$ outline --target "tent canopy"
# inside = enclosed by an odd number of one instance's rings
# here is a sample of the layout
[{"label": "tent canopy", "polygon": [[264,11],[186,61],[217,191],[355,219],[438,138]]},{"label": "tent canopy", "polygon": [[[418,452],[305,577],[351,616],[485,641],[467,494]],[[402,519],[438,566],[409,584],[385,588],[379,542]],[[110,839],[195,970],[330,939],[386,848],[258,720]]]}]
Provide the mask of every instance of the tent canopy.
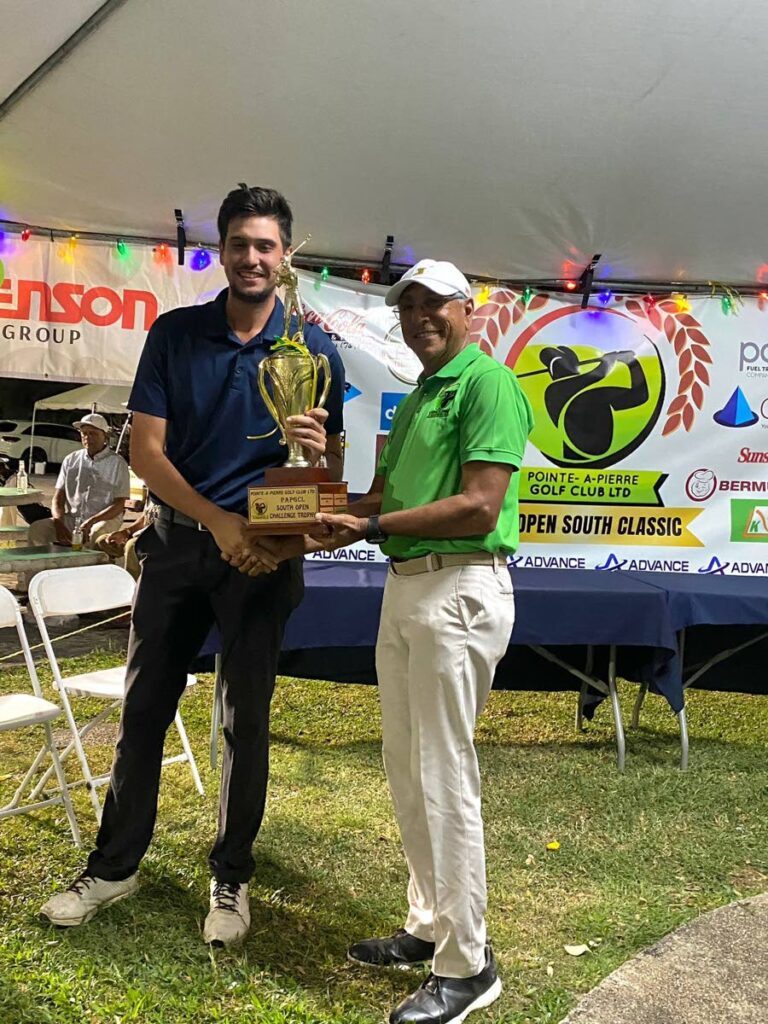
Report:
[{"label": "tent canopy", "polygon": [[130,394],[130,386],[89,384],[38,400],[34,403],[36,411],[40,409],[77,410],[87,409],[96,411],[103,414],[127,414],[126,404]]},{"label": "tent canopy", "polygon": [[[174,208],[182,208],[190,241],[216,242],[215,214],[223,195],[239,181],[278,186],[294,204],[297,238],[312,232],[311,253],[373,262],[381,257],[387,234],[395,236],[394,262],[409,263],[428,254],[457,261],[468,274],[535,279],[561,278],[579,271],[594,253],[603,253],[597,276],[616,280],[756,282],[768,272],[768,242],[762,216],[768,138],[762,130],[768,6],[759,0],[573,0],[569,4],[546,0],[260,0],[162,0],[109,0],[110,14],[2,118],[2,218],[63,228],[174,237]],[[101,4],[98,0],[12,0],[3,7],[4,48],[0,96],[9,94]]]}]

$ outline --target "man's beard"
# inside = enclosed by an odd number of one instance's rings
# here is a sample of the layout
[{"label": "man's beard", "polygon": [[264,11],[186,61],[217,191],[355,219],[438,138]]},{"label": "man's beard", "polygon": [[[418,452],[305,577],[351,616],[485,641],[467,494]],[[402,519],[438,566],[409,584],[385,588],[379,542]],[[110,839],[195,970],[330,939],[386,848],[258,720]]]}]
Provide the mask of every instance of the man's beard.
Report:
[{"label": "man's beard", "polygon": [[244,303],[254,305],[261,305],[272,297],[276,288],[275,283],[260,293],[248,293],[240,291],[237,287],[230,282],[229,287],[230,294],[238,300]]}]

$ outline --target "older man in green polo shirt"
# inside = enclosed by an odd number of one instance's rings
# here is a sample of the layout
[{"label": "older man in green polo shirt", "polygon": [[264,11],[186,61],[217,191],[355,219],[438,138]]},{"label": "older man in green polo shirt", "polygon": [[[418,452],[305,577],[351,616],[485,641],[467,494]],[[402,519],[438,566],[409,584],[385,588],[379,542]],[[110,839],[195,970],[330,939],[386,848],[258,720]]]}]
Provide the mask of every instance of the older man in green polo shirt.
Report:
[{"label": "older man in green polo shirt", "polygon": [[403,928],[391,936],[357,942],[347,953],[352,962],[378,967],[432,961],[432,971],[423,984],[391,1013],[391,1024],[450,1024],[493,1002],[502,990],[485,930],[486,887],[479,770],[473,740],[475,723],[488,698],[496,666],[506,650],[514,621],[514,596],[505,558],[518,544],[518,471],[532,424],[531,409],[512,371],[467,342],[473,307],[469,282],[453,264],[423,259],[387,292],[386,303],[398,308],[404,339],[424,366],[416,389],[399,404],[369,492],[344,515],[320,515],[331,532],[324,545],[333,549],[366,537],[390,556],[376,654],[382,715],[384,762],[410,871],[409,912]]}]

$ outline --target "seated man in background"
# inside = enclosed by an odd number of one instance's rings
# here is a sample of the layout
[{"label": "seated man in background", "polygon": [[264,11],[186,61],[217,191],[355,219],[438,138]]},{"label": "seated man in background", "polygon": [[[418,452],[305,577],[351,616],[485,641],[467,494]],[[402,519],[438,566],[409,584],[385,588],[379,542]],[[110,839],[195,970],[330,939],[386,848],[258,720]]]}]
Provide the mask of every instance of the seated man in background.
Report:
[{"label": "seated man in background", "polygon": [[61,466],[55,487],[51,519],[41,519],[30,526],[29,541],[32,546],[53,543],[70,546],[76,529],[81,532],[83,546],[94,548],[99,537],[119,529],[122,524],[125,502],[130,493],[129,470],[126,461],[108,447],[109,426],[105,418],[97,413],[90,413],[72,425],[80,431],[83,448],[66,456]]}]

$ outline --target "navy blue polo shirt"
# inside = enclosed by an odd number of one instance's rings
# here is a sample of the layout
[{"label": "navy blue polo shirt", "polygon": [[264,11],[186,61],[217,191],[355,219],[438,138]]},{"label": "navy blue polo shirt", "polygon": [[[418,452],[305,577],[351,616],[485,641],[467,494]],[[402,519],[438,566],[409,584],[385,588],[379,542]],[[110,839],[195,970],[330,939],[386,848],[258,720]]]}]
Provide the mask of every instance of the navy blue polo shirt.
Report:
[{"label": "navy blue polo shirt", "polygon": [[[278,299],[264,330],[243,344],[227,324],[225,306],[228,292],[225,288],[212,303],[182,307],[161,315],[151,327],[141,356],[128,405],[131,410],[167,419],[166,455],[191,487],[221,508],[242,514],[247,514],[247,488],[263,481],[265,469],[283,465],[287,457],[287,447],[279,444],[279,431],[267,439],[248,441],[246,436],[265,434],[276,427],[257,388],[258,365],[284,331],[284,306]],[[326,404],[329,414],[326,426],[328,436],[341,433],[343,425],[344,366],[333,342],[318,326],[306,324],[303,338],[311,352],[328,356],[332,373],[332,385]]]}]

